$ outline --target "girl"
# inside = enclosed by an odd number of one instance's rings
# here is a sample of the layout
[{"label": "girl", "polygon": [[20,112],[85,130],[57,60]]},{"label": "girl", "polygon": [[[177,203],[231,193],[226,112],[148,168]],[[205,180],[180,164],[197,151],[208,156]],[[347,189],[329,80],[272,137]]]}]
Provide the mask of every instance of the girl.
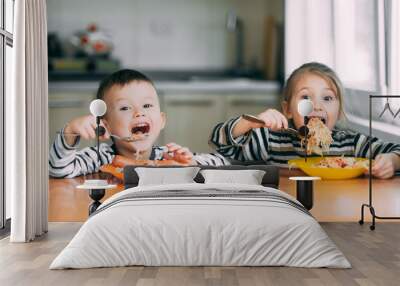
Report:
[{"label": "girl", "polygon": [[[323,64],[313,62],[302,65],[290,75],[284,88],[282,107],[284,114],[274,109],[268,109],[256,116],[266,124],[255,123],[240,117],[234,118],[217,125],[212,132],[210,141],[219,153],[226,157],[242,161],[253,160],[261,160],[269,163],[286,165],[288,160],[305,156],[300,140],[297,136],[284,131],[285,128],[291,127],[297,129],[304,125],[304,118],[297,111],[298,102],[303,99],[310,99],[315,107],[309,117],[319,117],[332,132],[333,141],[326,155],[337,156],[369,157],[369,150],[368,137],[362,134],[346,130],[339,130],[335,128],[338,119],[343,117],[343,88],[339,79],[333,70]],[[385,143],[373,137],[372,142],[374,163],[372,167],[372,175],[382,179],[392,177],[396,170],[400,169],[400,144]]]}]

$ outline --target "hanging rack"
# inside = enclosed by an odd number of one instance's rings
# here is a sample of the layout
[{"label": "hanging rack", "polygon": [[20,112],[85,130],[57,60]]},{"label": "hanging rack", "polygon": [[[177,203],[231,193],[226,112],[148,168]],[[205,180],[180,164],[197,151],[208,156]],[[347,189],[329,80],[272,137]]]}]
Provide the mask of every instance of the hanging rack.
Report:
[{"label": "hanging rack", "polygon": [[[369,208],[372,218],[372,223],[370,227],[371,230],[375,230],[375,220],[378,219],[387,220],[400,219],[400,217],[396,217],[380,216],[376,215],[375,208],[373,207],[372,192],[372,100],[376,98],[386,98],[386,103],[383,111],[380,116],[389,108],[390,112],[394,115],[390,108],[390,104],[388,108],[386,104],[389,104],[389,98],[400,98],[400,95],[369,95],[369,135],[368,139],[369,149],[369,200],[368,204],[366,203],[362,204],[361,209],[361,219],[359,220],[359,224],[362,225],[364,224],[364,209],[365,207]],[[396,114],[400,112],[398,111]]]}]

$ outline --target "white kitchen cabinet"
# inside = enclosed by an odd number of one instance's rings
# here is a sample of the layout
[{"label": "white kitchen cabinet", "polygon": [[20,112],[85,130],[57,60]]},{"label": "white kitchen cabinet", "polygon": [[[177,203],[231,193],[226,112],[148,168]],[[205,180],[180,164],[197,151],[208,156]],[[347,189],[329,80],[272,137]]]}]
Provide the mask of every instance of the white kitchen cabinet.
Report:
[{"label": "white kitchen cabinet", "polygon": [[224,121],[224,96],[215,94],[197,94],[191,93],[189,94],[166,94],[161,97],[161,109],[166,113],[167,121],[165,129],[162,131],[159,143],[164,144],[171,142],[175,142],[180,145],[188,147],[192,152],[209,152],[213,150],[208,145],[208,141],[212,128],[218,123]]},{"label": "white kitchen cabinet", "polygon": [[234,117],[238,116],[242,114],[247,114],[256,115],[260,113],[268,108],[274,108],[280,110],[279,96],[275,93],[270,93],[268,94],[241,94],[229,95],[225,96],[225,107],[226,111],[225,116],[225,120]]},{"label": "white kitchen cabinet", "polygon": [[[69,121],[77,117],[90,114],[89,107],[90,103],[95,97],[94,93],[86,92],[74,91],[68,92],[60,91],[54,92],[49,91],[49,141],[50,147],[54,140],[57,132],[61,130],[65,125]],[[95,145],[95,140],[88,141],[81,138],[80,147],[93,146]]]}]

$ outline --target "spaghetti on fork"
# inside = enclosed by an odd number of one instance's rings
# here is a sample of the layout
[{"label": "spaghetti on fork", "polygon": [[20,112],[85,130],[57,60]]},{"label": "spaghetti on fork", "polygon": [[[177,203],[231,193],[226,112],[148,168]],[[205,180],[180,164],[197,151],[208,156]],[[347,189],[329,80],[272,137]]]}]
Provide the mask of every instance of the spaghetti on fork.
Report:
[{"label": "spaghetti on fork", "polygon": [[[309,132],[307,140],[307,155],[314,153],[322,156],[324,152],[329,152],[329,147],[333,141],[331,134],[332,133],[321,120],[320,118],[314,117],[309,120],[307,125]],[[301,145],[304,146],[305,142],[305,137],[301,141]]]}]

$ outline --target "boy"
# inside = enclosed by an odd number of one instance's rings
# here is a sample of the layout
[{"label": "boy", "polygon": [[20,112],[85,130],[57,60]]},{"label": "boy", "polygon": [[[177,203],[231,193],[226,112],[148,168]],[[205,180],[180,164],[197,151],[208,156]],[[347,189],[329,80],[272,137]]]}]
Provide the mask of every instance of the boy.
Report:
[{"label": "boy", "polygon": [[178,162],[190,165],[200,164],[205,165],[225,165],[230,163],[220,155],[208,154],[193,155],[188,148],[182,147],[172,142],[163,147],[153,146],[166,122],[166,116],[160,109],[157,93],[151,80],[138,71],[125,69],[114,73],[102,81],[97,92],[97,98],[104,100],[107,106],[107,111],[100,124],[105,127],[106,132],[100,139],[109,139],[111,134],[120,137],[131,137],[136,139],[133,143],[113,138],[114,145],[110,146],[104,143],[100,144],[100,160],[98,159],[95,147],[88,147],[78,151],[77,149],[81,136],[85,139],[92,139],[96,138],[95,130],[96,126],[95,118],[91,115],[76,118],[69,122],[58,135],[50,150],[49,169],[51,177],[61,177],[70,178],[89,173],[97,172],[102,165],[111,163],[116,154],[129,158],[139,160],[153,160],[172,159]]}]

